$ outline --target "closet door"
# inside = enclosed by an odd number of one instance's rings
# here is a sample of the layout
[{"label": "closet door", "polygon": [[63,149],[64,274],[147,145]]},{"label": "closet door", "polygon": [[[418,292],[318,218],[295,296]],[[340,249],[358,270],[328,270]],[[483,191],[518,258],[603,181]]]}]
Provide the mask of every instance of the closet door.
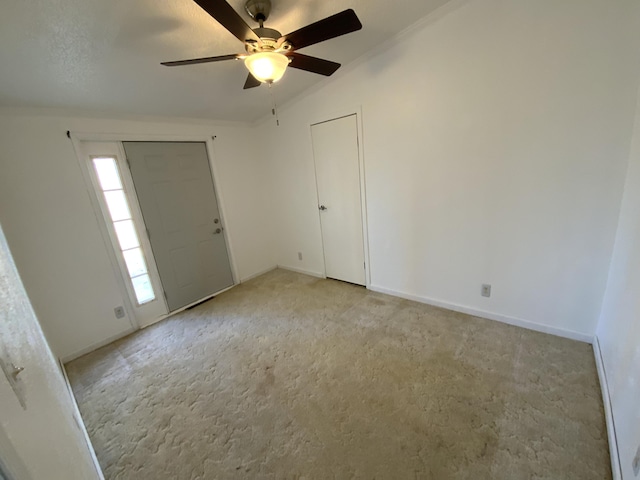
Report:
[{"label": "closet door", "polygon": [[348,116],[312,125],[311,130],[318,191],[318,196],[326,276],[360,285],[365,285],[365,265],[359,160],[358,148],[357,120],[355,115]]}]

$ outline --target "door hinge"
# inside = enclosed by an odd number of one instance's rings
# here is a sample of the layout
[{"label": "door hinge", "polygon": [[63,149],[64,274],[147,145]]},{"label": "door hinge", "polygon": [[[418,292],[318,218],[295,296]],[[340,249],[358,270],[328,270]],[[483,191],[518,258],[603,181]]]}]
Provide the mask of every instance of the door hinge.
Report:
[{"label": "door hinge", "polygon": [[168,303],[168,296],[166,292],[166,291],[163,290],[163,294],[166,302],[167,301]]},{"label": "door hinge", "polygon": [[130,170],[131,170],[131,166],[130,162],[128,158],[124,159],[126,160],[127,165],[129,169]]}]

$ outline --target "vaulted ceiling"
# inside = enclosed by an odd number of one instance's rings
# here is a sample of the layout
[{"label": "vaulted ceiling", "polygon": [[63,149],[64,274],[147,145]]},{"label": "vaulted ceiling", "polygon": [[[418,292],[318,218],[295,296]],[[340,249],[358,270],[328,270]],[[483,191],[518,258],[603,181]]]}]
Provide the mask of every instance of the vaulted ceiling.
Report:
[{"label": "vaulted ceiling", "polygon": [[[191,0],[49,0],[42,2],[18,0],[3,0],[0,21],[0,106],[83,109],[114,114],[154,115],[218,119],[234,121],[253,121],[263,116],[271,104],[267,86],[242,90],[247,71],[241,61],[234,61],[170,68],[161,66],[160,61],[166,61],[243,52],[243,45]],[[348,8],[354,8],[363,25],[363,30],[304,49],[303,53],[347,64],[446,3],[449,0],[272,0],[273,8],[266,25],[286,33]],[[273,87],[278,102],[297,96],[325,77],[290,68],[283,79]],[[244,0],[230,0],[231,4],[252,27],[257,26],[244,11]]]}]

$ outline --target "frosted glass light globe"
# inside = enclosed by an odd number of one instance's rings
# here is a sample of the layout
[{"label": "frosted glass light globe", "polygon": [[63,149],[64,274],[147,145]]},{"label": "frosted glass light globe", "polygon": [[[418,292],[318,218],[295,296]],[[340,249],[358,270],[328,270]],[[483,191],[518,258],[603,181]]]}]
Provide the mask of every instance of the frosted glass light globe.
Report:
[{"label": "frosted glass light globe", "polygon": [[271,83],[276,82],[281,79],[289,63],[289,59],[284,54],[273,52],[259,52],[248,56],[245,60],[245,65],[254,77],[258,80],[265,83]]}]

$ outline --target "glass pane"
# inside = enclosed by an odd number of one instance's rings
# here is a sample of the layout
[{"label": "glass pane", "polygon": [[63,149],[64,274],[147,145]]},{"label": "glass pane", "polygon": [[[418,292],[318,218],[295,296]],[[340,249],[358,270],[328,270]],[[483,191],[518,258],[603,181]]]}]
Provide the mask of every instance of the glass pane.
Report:
[{"label": "glass pane", "polygon": [[115,158],[109,157],[102,158],[94,158],[93,162],[102,190],[109,190],[122,189],[122,186]]},{"label": "glass pane", "polygon": [[145,261],[142,252],[140,248],[136,248],[134,249],[125,251],[123,254],[129,273],[130,277],[135,277],[147,273]]},{"label": "glass pane", "polygon": [[125,221],[114,222],[115,230],[122,250],[128,250],[139,246],[138,238],[135,230],[134,225],[132,220],[123,220]]},{"label": "glass pane", "polygon": [[105,197],[111,217],[114,222],[131,218],[127,200],[123,190],[104,191]]},{"label": "glass pane", "polygon": [[132,282],[138,303],[141,304],[153,300],[155,296],[150,280],[149,276],[145,274],[132,279]]}]

